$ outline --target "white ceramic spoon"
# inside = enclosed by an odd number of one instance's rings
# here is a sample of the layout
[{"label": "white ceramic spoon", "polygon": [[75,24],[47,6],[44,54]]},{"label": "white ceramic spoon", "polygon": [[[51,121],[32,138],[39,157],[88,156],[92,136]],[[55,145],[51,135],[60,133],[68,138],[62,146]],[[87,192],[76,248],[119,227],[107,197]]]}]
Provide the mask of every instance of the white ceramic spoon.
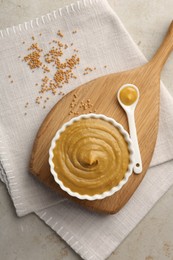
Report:
[{"label": "white ceramic spoon", "polygon": [[[130,136],[132,140],[134,148],[134,171],[136,174],[140,174],[142,171],[142,164],[141,155],[140,153],[138,141],[136,127],[134,114],[136,106],[138,102],[139,98],[139,90],[135,85],[131,84],[124,84],[119,90],[117,96],[119,102],[122,107],[126,113],[127,114],[128,122],[129,126]],[[122,89],[126,88],[127,87],[131,87],[135,88],[136,91],[138,96],[136,101],[131,105],[127,105],[123,104],[120,98],[120,93]]]}]

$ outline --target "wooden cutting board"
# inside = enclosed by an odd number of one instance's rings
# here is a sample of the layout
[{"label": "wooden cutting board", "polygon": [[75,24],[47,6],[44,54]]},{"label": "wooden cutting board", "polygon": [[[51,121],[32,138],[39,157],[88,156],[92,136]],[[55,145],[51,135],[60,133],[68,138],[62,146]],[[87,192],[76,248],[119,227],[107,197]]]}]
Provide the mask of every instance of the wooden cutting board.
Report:
[{"label": "wooden cutting board", "polygon": [[[158,129],[159,117],[160,91],[160,76],[162,68],[170,53],[173,48],[173,21],[161,46],[151,61],[143,66],[132,70],[119,73],[115,73],[98,78],[87,83],[79,87],[65,96],[54,106],[45,119],[40,128],[37,134],[34,144],[29,168],[32,174],[37,177],[37,179],[53,190],[83,206],[98,212],[102,212],[112,214],[120,210],[127,202],[133,194],[143,179],[148,168],[152,157],[156,141]],[[58,129],[66,122],[76,115],[69,113],[71,109],[70,107],[75,95],[77,96],[76,101],[78,107],[79,107],[82,101],[87,101],[88,98],[93,105],[92,111],[96,109],[96,113],[104,114],[109,117],[113,118],[125,127],[124,128],[128,131],[127,119],[125,113],[119,105],[116,97],[118,89],[123,85],[129,83],[136,85],[139,89],[140,93],[139,105],[138,103],[135,114],[138,138],[143,164],[143,170],[141,174],[137,175],[133,173],[125,186],[113,195],[102,200],[89,201],[85,200],[81,200],[69,196],[66,192],[62,191],[51,175],[48,160],[48,153],[51,141]],[[88,109],[84,112],[82,108],[78,108],[79,113],[80,114],[89,113]]]}]

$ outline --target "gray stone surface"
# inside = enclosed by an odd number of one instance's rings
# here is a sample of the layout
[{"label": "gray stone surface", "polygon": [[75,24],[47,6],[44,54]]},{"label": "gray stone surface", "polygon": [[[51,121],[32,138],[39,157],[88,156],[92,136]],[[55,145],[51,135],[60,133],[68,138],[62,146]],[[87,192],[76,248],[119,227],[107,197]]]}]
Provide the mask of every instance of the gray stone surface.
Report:
[{"label": "gray stone surface", "polygon": [[[9,196],[4,185],[0,182],[0,260],[62,260],[75,260],[80,259],[56,234],[33,214],[27,216],[20,219],[16,217],[15,211]],[[173,259],[173,187],[164,196],[134,230],[130,234],[110,257],[109,260],[160,260]],[[173,17],[173,0],[137,0],[108,0],[121,19],[133,38],[147,58],[151,58],[161,41],[169,24]],[[25,21],[72,2],[72,0],[22,0],[0,0],[0,28],[5,28]],[[162,76],[163,81],[173,96],[173,56],[172,54],[164,69]]]}]

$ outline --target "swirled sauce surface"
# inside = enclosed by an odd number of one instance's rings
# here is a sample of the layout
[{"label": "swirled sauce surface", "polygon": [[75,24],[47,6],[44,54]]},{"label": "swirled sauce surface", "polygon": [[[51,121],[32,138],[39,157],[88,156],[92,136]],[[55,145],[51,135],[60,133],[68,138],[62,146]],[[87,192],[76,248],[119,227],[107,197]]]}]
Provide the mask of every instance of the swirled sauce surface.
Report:
[{"label": "swirled sauce surface", "polygon": [[93,118],[89,118],[87,119],[82,119],[73,123],[73,124],[67,127],[64,132],[62,132],[59,138],[56,142],[56,145],[53,151],[54,156],[53,157],[54,169],[57,174],[59,179],[63,182],[64,186],[68,187],[71,191],[76,192],[82,195],[91,195],[100,194],[111,189],[119,183],[123,178],[127,170],[129,162],[129,157],[128,146],[122,135],[117,128],[105,120]]}]

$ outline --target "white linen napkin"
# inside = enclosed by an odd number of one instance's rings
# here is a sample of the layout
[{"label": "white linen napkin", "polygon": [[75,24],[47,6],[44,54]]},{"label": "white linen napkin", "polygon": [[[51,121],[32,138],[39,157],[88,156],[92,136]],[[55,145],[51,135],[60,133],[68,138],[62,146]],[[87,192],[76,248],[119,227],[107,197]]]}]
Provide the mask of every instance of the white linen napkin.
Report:
[{"label": "white linen napkin", "polygon": [[[63,91],[67,93],[76,87],[90,80],[109,73],[130,69],[144,64],[146,60],[123,26],[119,19],[110,7],[106,1],[90,0],[83,0],[21,25],[0,31],[0,83],[0,144],[1,178],[6,184],[19,217],[34,212],[62,237],[73,249],[85,259],[104,259],[114,250],[151,208],[154,204],[168,189],[173,183],[173,162],[173,147],[171,143],[173,136],[173,99],[162,84],[161,89],[161,104],[159,133],[152,165],[142,183],[125,207],[118,213],[112,216],[105,216],[89,212],[50,191],[31,176],[28,172],[28,166],[34,138],[40,125],[47,113],[56,102],[60,99],[60,95],[53,96],[49,95],[50,101],[46,103],[46,109],[34,102],[39,90],[33,85],[41,79],[40,71],[32,72],[25,63],[20,59],[27,54],[27,49],[33,42],[32,36],[44,50],[48,48],[49,42],[57,36],[57,31],[61,30],[64,36],[61,41],[70,45],[79,50],[80,63],[75,72],[77,79],[71,80],[69,85],[64,86]],[[90,74],[82,75],[86,67],[97,67]],[[29,103],[27,109],[24,108],[27,102]]]}]

